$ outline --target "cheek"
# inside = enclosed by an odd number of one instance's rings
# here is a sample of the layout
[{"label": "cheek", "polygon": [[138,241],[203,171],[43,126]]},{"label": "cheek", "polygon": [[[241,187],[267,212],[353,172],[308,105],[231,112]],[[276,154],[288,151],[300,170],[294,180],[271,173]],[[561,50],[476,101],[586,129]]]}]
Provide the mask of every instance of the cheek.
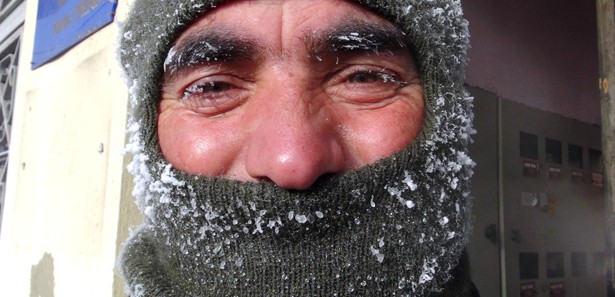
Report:
[{"label": "cheek", "polygon": [[229,135],[236,135],[229,132],[227,128],[207,123],[205,119],[198,117],[179,117],[160,117],[158,123],[158,130],[160,146],[163,154],[167,160],[176,168],[187,173],[214,176],[223,175],[229,168],[234,156],[235,150],[234,140]]},{"label": "cheek", "polygon": [[355,164],[361,166],[369,164],[398,152],[412,143],[422,129],[424,117],[424,110],[422,101],[418,103],[399,102],[399,104],[393,104],[377,110],[368,110],[362,111],[358,114],[350,117],[340,126],[348,147],[352,152],[359,164]]}]

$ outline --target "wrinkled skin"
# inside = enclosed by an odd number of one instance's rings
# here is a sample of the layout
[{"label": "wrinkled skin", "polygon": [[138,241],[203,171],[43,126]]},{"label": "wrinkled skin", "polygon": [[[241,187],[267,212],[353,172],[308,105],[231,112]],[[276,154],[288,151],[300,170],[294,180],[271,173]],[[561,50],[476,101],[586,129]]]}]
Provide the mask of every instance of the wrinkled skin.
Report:
[{"label": "wrinkled skin", "polygon": [[[213,59],[166,70],[159,108],[158,129],[160,145],[165,158],[176,168],[188,173],[247,181],[270,181],[284,189],[307,189],[322,175],[339,173],[366,165],[397,152],[412,142],[421,129],[424,115],[424,101],[420,78],[409,49],[395,50],[359,50],[341,53],[337,51],[314,52],[314,40],[345,38],[339,28],[351,27],[358,23],[391,31],[397,30],[392,24],[360,6],[344,1],[316,0],[290,0],[286,1],[236,1],[214,9],[185,30],[174,45],[175,55],[186,54],[181,49],[194,40],[208,41],[208,36],[221,32],[235,40],[249,43],[251,51],[249,59]],[[213,44],[214,52],[222,47]]]}]

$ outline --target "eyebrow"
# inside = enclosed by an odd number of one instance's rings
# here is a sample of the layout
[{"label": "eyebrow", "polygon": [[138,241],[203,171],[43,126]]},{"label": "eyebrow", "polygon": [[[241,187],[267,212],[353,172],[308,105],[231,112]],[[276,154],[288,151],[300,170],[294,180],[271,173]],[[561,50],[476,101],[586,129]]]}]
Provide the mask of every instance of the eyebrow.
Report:
[{"label": "eyebrow", "polygon": [[[171,48],[163,64],[165,81],[170,82],[180,75],[183,70],[204,65],[227,62],[255,61],[257,64],[266,50],[253,39],[242,35],[231,29],[214,27],[194,32],[188,35]],[[309,55],[314,58],[333,54],[347,54],[351,55],[372,54],[391,54],[405,51],[413,55],[411,44],[403,32],[395,27],[369,23],[359,20],[351,19],[341,21],[337,24],[327,29],[306,34],[304,38]]]},{"label": "eyebrow", "polygon": [[191,67],[223,62],[233,62],[253,60],[258,59],[261,51],[254,41],[238,34],[232,31],[214,28],[206,30],[203,30],[189,35],[171,48],[163,64],[164,70],[164,74],[167,79],[174,77],[177,72]]},{"label": "eyebrow", "polygon": [[318,56],[334,52],[344,54],[359,54],[370,53],[377,54],[388,53],[390,54],[402,51],[408,51],[411,55],[413,51],[411,44],[405,34],[400,30],[396,28],[377,24],[368,23],[358,20],[347,20],[327,30],[314,32],[312,35],[306,36],[306,43],[311,56]]}]

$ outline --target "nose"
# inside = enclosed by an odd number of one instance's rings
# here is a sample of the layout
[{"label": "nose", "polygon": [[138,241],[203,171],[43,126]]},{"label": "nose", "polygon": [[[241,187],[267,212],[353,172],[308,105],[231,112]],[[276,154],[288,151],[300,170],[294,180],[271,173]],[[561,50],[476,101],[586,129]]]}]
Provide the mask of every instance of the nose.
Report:
[{"label": "nose", "polygon": [[245,167],[251,178],[261,180],[268,180],[283,188],[301,190],[307,189],[320,177],[327,174],[336,173],[346,170],[342,139],[336,131],[336,123],[331,112],[327,106],[314,107],[309,98],[305,98],[305,94],[289,91],[287,87],[284,91],[278,92],[271,90],[260,107],[261,113],[253,123],[255,124],[247,144]]}]

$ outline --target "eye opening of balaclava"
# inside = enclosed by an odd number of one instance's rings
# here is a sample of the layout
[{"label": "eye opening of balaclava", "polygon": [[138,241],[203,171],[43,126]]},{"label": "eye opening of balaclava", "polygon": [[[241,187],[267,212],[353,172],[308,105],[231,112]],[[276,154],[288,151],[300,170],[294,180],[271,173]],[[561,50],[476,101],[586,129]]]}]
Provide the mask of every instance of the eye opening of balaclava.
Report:
[{"label": "eye opening of balaclava", "polygon": [[157,139],[157,111],[164,61],[174,41],[189,24],[210,10],[227,1],[163,0],[136,0],[120,36],[120,58],[130,89],[132,107],[128,130],[130,138],[127,148],[134,156],[129,168],[134,177],[137,203],[146,220],[125,244],[119,263],[130,296],[220,296],[313,295],[424,296],[443,289],[465,245],[470,227],[469,179],[474,165],[466,152],[472,129],[471,99],[463,87],[464,72],[469,36],[459,0],[355,1],[392,22],[407,35],[413,45],[425,96],[425,122],[421,133],[407,148],[374,164],[320,181],[306,191],[288,191],[267,183],[250,183],[190,175],[174,169],[162,156]]}]

